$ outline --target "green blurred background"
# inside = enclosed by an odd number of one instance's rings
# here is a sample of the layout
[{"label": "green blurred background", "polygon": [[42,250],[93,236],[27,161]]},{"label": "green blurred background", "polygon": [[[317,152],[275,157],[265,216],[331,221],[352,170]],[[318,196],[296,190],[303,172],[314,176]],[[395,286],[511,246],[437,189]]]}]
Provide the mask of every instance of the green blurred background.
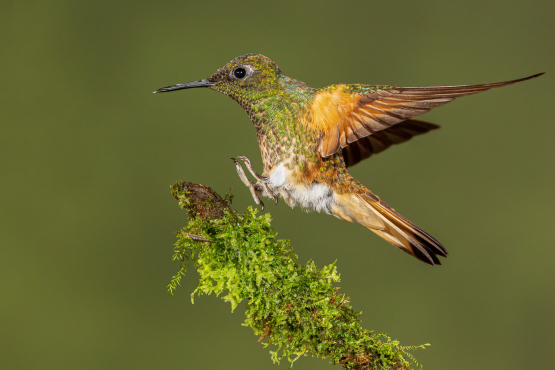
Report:
[{"label": "green blurred background", "polygon": [[[246,154],[258,169],[262,167],[254,130],[246,114],[231,99],[212,91],[200,89],[157,95],[150,93],[157,88],[207,77],[234,57],[251,52],[268,55],[290,76],[319,87],[335,83],[368,83],[412,86],[487,83],[518,78],[547,71],[538,79],[458,100],[423,116],[443,128],[394,148],[352,168],[353,175],[407,217],[441,240],[451,254],[441,267],[431,268],[395,249],[359,225],[348,224],[331,217],[267,203],[280,238],[290,238],[302,264],[312,257],[320,267],[337,259],[342,290],[349,294],[366,327],[388,333],[405,345],[431,343],[430,349],[414,353],[427,369],[536,369],[552,367],[555,329],[554,215],[554,121],[555,3],[551,1],[368,1],[208,2],[167,0],[162,2],[101,1],[4,2],[0,5],[1,79],[0,186],[0,359],[2,369],[180,369],[184,368],[273,369],[268,350],[261,347],[250,329],[239,326],[244,318],[241,306],[232,315],[228,304],[213,296],[203,296],[192,306],[189,297],[198,280],[192,270],[172,300],[165,288],[178,266],[170,260],[175,231],[186,224],[186,216],[170,195],[169,186],[178,179],[207,184],[222,194],[234,186],[235,206],[241,210],[254,202],[240,181],[230,157]],[[323,360],[306,357],[294,364],[297,369],[332,368]]]}]

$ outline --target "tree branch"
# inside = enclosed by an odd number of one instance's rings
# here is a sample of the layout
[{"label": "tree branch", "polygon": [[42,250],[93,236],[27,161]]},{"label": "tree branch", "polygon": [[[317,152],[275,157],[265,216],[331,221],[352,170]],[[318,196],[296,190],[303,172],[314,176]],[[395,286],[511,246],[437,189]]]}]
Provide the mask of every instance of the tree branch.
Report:
[{"label": "tree branch", "polygon": [[249,207],[242,216],[231,208],[231,195],[222,198],[210,188],[199,184],[180,182],[171,187],[172,194],[189,216],[189,223],[177,236],[173,259],[181,262],[181,267],[167,288],[173,294],[186,270],[188,261],[192,262],[200,274],[199,285],[191,296],[193,301],[194,295],[228,293],[222,299],[231,302],[232,312],[241,301],[246,300],[246,319],[243,325],[251,327],[260,338],[257,343],[269,337],[263,346],[274,345],[276,350],[270,352],[275,363],[285,358],[292,363],[302,355],[310,354],[322,358],[328,358],[332,364],[340,364],[346,369],[371,370],[409,369],[411,363],[421,368],[409,351],[426,345],[404,347],[384,334],[375,334],[361,327],[357,312],[349,306],[350,298],[344,295],[337,299],[338,289],[332,285],[340,280],[334,263],[319,270],[312,260],[303,265],[297,264],[289,240],[276,240],[276,234],[270,226],[271,218],[269,214],[256,216],[256,211]]}]

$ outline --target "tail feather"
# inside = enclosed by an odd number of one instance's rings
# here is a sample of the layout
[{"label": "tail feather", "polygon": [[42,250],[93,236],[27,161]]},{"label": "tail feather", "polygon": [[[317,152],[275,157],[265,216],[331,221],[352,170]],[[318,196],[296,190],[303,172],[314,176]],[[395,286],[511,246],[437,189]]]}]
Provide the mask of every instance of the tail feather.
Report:
[{"label": "tail feather", "polygon": [[430,265],[442,265],[437,256],[447,257],[448,251],[434,238],[426,232],[396,212],[389,205],[371,193],[367,195],[358,195],[369,207],[371,212],[375,213],[385,226],[379,229],[368,228],[378,235],[400,249],[422,261]]}]

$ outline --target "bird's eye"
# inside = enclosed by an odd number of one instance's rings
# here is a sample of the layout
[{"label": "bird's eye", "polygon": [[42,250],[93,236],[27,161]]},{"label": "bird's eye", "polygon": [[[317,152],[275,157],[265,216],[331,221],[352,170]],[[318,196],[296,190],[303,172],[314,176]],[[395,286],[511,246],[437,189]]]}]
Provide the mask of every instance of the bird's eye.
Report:
[{"label": "bird's eye", "polygon": [[234,75],[237,79],[241,79],[245,77],[246,76],[246,72],[245,68],[239,67],[241,68],[236,68],[233,73],[234,73]]}]

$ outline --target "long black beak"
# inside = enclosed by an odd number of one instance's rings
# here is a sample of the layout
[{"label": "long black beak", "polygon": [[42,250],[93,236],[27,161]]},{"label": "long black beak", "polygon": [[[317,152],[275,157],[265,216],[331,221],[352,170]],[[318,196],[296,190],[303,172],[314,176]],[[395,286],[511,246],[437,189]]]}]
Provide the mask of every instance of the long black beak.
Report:
[{"label": "long black beak", "polygon": [[211,82],[207,80],[209,79],[202,79],[204,80],[200,80],[192,82],[165,87],[155,91],[152,93],[157,93],[173,91],[183,89],[202,87],[206,87],[213,86],[217,84],[217,82]]}]

